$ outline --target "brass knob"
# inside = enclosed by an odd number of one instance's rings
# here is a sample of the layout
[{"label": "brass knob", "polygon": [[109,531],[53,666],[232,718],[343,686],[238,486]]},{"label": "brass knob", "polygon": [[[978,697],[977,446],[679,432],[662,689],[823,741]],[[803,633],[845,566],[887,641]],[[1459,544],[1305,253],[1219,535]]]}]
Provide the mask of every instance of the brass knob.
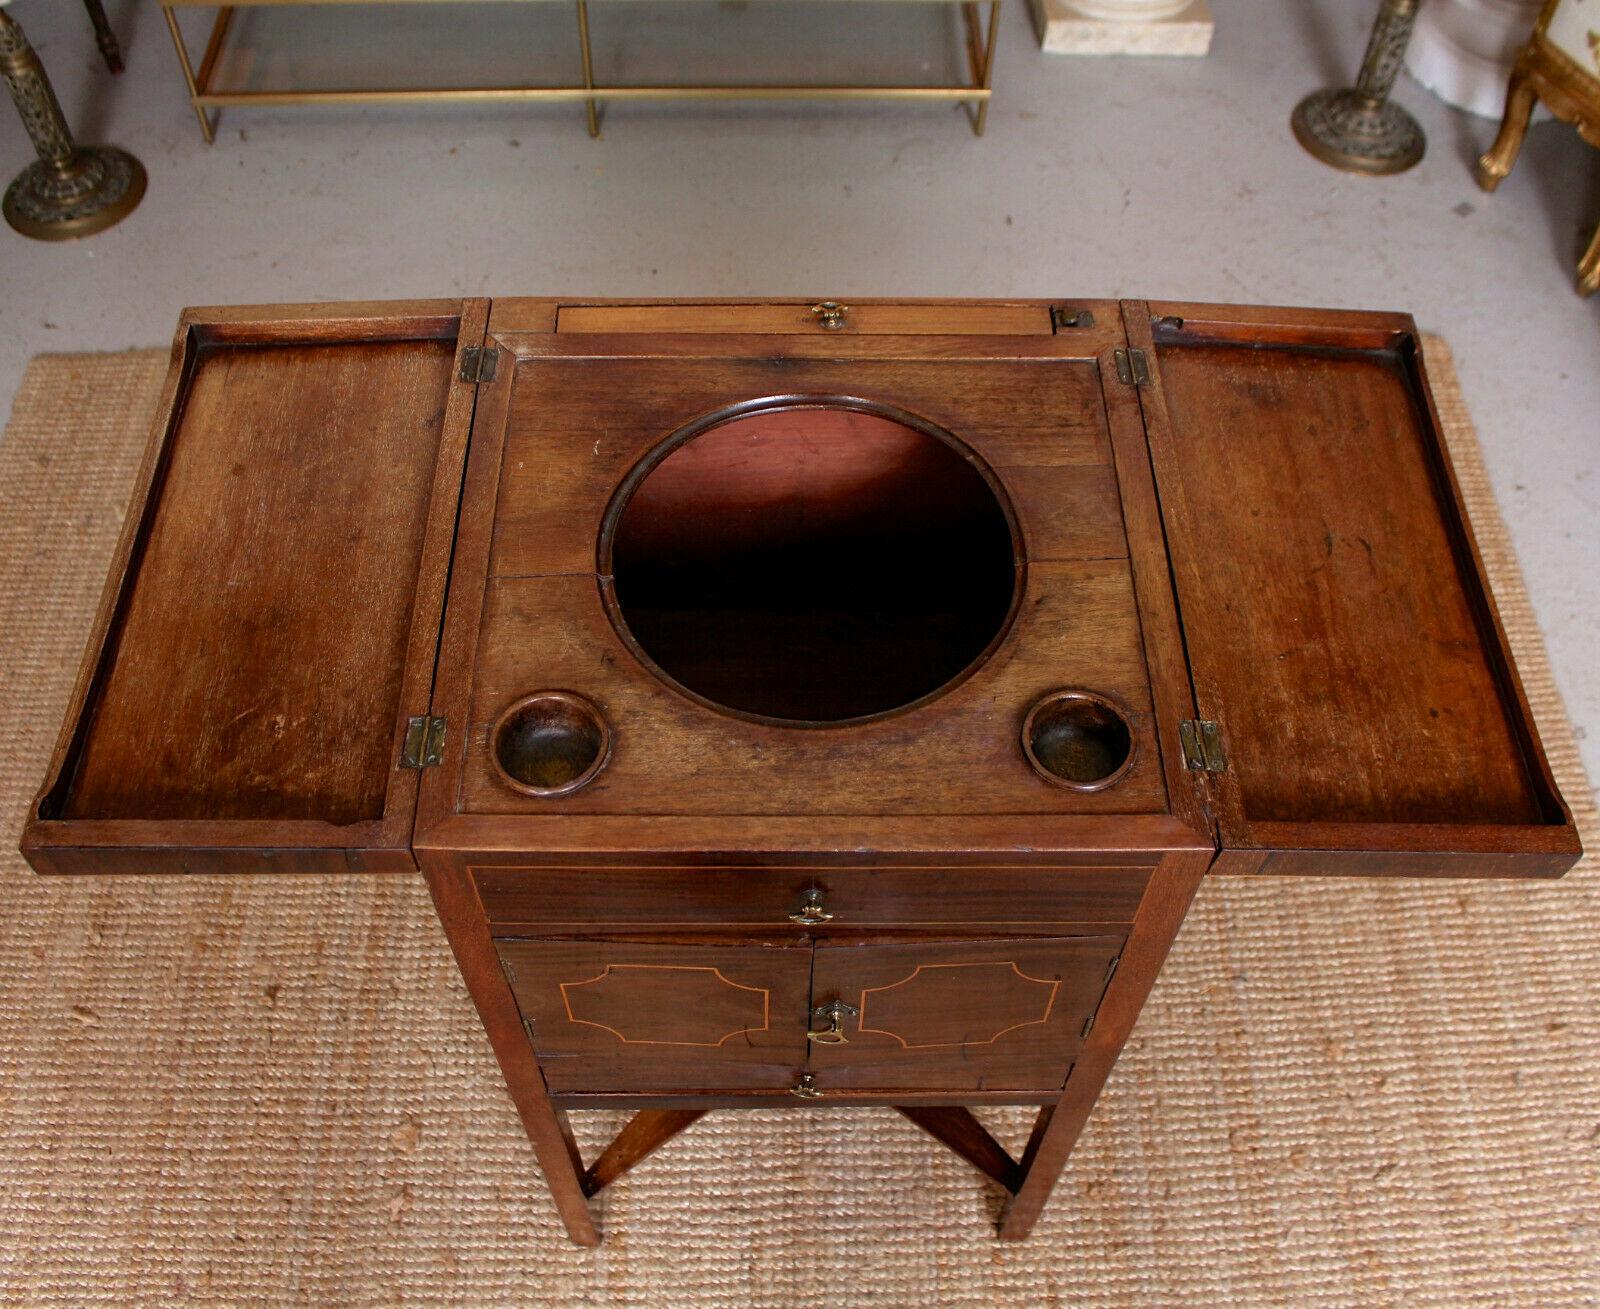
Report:
[{"label": "brass knob", "polygon": [[828,1004],[814,1008],[810,1011],[812,1019],[827,1019],[830,1025],[824,1030],[808,1030],[807,1035],[809,1041],[821,1044],[840,1044],[847,1043],[849,1038],[845,1034],[843,1028],[843,1017],[848,1016],[859,1016],[859,1009],[836,999]]},{"label": "brass knob", "polygon": [[835,331],[842,329],[845,316],[849,311],[849,307],[829,299],[812,306],[811,311],[824,330]]},{"label": "brass knob", "polygon": [[808,1073],[801,1076],[796,1085],[790,1089],[790,1094],[798,1098],[807,1099],[813,1099],[822,1098],[824,1093],[815,1086],[813,1074]]},{"label": "brass knob", "polygon": [[788,915],[789,919],[798,924],[810,926],[823,924],[834,919],[834,914],[822,905],[822,891],[814,888],[805,893],[801,907]]}]

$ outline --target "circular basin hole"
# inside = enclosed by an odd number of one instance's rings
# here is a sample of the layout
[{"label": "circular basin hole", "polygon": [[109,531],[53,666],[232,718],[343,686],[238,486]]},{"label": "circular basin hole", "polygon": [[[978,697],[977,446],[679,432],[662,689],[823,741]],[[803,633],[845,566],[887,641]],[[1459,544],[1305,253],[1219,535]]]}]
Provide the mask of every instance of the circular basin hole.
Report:
[{"label": "circular basin hole", "polygon": [[583,697],[564,691],[545,691],[526,696],[507,707],[495,722],[490,735],[491,758],[501,779],[515,790],[538,796],[556,796],[572,792],[589,783],[605,764],[610,746],[610,730],[597,708]]},{"label": "circular basin hole", "polygon": [[1125,714],[1106,698],[1085,691],[1062,691],[1046,696],[1034,705],[1023,724],[1022,742],[1025,755],[1038,773],[1050,782],[1080,790],[1097,790],[1119,781],[1133,763],[1133,737]]},{"label": "circular basin hole", "polygon": [[773,404],[671,439],[636,468],[612,502],[599,551],[613,622],[653,670],[701,702],[741,715],[800,727],[879,717],[932,696],[969,674],[1000,641],[1014,608],[1023,572],[1011,512],[991,474],[952,436],[909,416],[841,401]]}]

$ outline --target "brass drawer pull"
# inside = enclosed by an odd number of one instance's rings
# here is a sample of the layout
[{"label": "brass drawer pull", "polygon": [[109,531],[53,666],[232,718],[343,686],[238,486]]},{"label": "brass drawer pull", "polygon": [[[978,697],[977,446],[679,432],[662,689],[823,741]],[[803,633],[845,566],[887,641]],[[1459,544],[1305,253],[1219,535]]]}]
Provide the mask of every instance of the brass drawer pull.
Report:
[{"label": "brass drawer pull", "polygon": [[798,1098],[807,1099],[823,1098],[824,1093],[815,1086],[813,1074],[808,1073],[801,1076],[796,1085],[790,1089],[790,1094]]},{"label": "brass drawer pull", "polygon": [[837,331],[843,328],[845,315],[849,312],[849,307],[829,299],[812,306],[811,311],[822,328],[829,331]]},{"label": "brass drawer pull", "polygon": [[808,1030],[807,1035],[809,1041],[821,1044],[840,1044],[847,1043],[848,1039],[843,1030],[843,1017],[848,1016],[859,1016],[859,1009],[835,998],[831,1003],[811,1009],[812,1020],[823,1019],[829,1020],[829,1026],[822,1030]]},{"label": "brass drawer pull", "polygon": [[832,920],[835,915],[824,907],[822,901],[822,892],[816,888],[806,892],[801,907],[788,915],[790,920],[801,925],[818,925]]}]

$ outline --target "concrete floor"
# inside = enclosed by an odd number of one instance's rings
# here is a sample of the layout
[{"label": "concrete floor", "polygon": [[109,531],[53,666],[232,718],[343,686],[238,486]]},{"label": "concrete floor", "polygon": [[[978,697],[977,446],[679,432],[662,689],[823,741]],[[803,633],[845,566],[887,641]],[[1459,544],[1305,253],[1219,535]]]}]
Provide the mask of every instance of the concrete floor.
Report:
[{"label": "concrete floor", "polygon": [[[1600,298],[1586,304],[1571,291],[1572,264],[1600,210],[1600,156],[1559,123],[1535,128],[1516,171],[1493,198],[1476,190],[1468,169],[1495,126],[1451,111],[1406,79],[1397,93],[1428,131],[1430,154],[1415,172],[1386,181],[1345,177],[1303,156],[1288,132],[1288,111],[1305,91],[1351,77],[1373,2],[1216,0],[1217,40],[1205,60],[1100,60],[1042,56],[1021,3],[1005,12],[988,137],[974,140],[956,108],[613,106],[602,142],[585,137],[579,108],[228,111],[215,146],[202,145],[156,5],[109,0],[130,64],[119,80],[105,74],[77,0],[21,0],[10,10],[38,46],[80,137],[130,147],[150,168],[150,194],[132,219],[91,241],[46,247],[0,230],[0,397],[9,397],[31,354],[164,344],[184,304],[472,294],[1120,296],[1403,309],[1450,340],[1592,777],[1600,777]],[[597,49],[606,61],[657,63],[693,45],[749,74],[756,34],[773,50],[805,49],[848,23],[852,61],[896,57],[912,77],[948,67],[956,47],[952,11],[937,6],[841,6],[777,17],[742,5],[596,7]],[[417,47],[424,70],[445,56],[427,15],[335,16],[280,67],[304,70],[348,52],[392,78],[403,50]],[[491,25],[527,21],[527,44],[556,44],[570,64],[571,15],[565,6],[493,6],[464,30],[489,36],[490,53],[457,61],[483,68],[518,48]],[[30,154],[16,117],[0,109],[0,174],[10,175]]]}]

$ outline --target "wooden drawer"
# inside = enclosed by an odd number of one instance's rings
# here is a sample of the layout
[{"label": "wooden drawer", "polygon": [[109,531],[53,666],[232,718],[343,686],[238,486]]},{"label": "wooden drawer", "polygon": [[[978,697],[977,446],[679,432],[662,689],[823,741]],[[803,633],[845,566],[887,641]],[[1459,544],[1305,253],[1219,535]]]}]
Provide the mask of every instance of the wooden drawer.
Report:
[{"label": "wooden drawer", "polygon": [[471,871],[489,921],[499,929],[523,926],[642,930],[693,925],[768,929],[788,926],[812,899],[829,918],[814,924],[834,931],[893,926],[945,931],[1034,923],[1131,923],[1150,874],[1150,868],[1126,866],[1043,869],[953,868],[923,869],[853,868],[837,869],[597,869],[473,866]]},{"label": "wooden drawer", "polygon": [[[726,304],[656,304],[560,305],[555,326],[558,332],[620,333],[775,334],[824,334],[811,302],[798,303]],[[1053,331],[1049,305],[1037,301],[1029,303],[917,304],[872,303],[846,307],[836,334],[932,335],[1050,335]]]}]

